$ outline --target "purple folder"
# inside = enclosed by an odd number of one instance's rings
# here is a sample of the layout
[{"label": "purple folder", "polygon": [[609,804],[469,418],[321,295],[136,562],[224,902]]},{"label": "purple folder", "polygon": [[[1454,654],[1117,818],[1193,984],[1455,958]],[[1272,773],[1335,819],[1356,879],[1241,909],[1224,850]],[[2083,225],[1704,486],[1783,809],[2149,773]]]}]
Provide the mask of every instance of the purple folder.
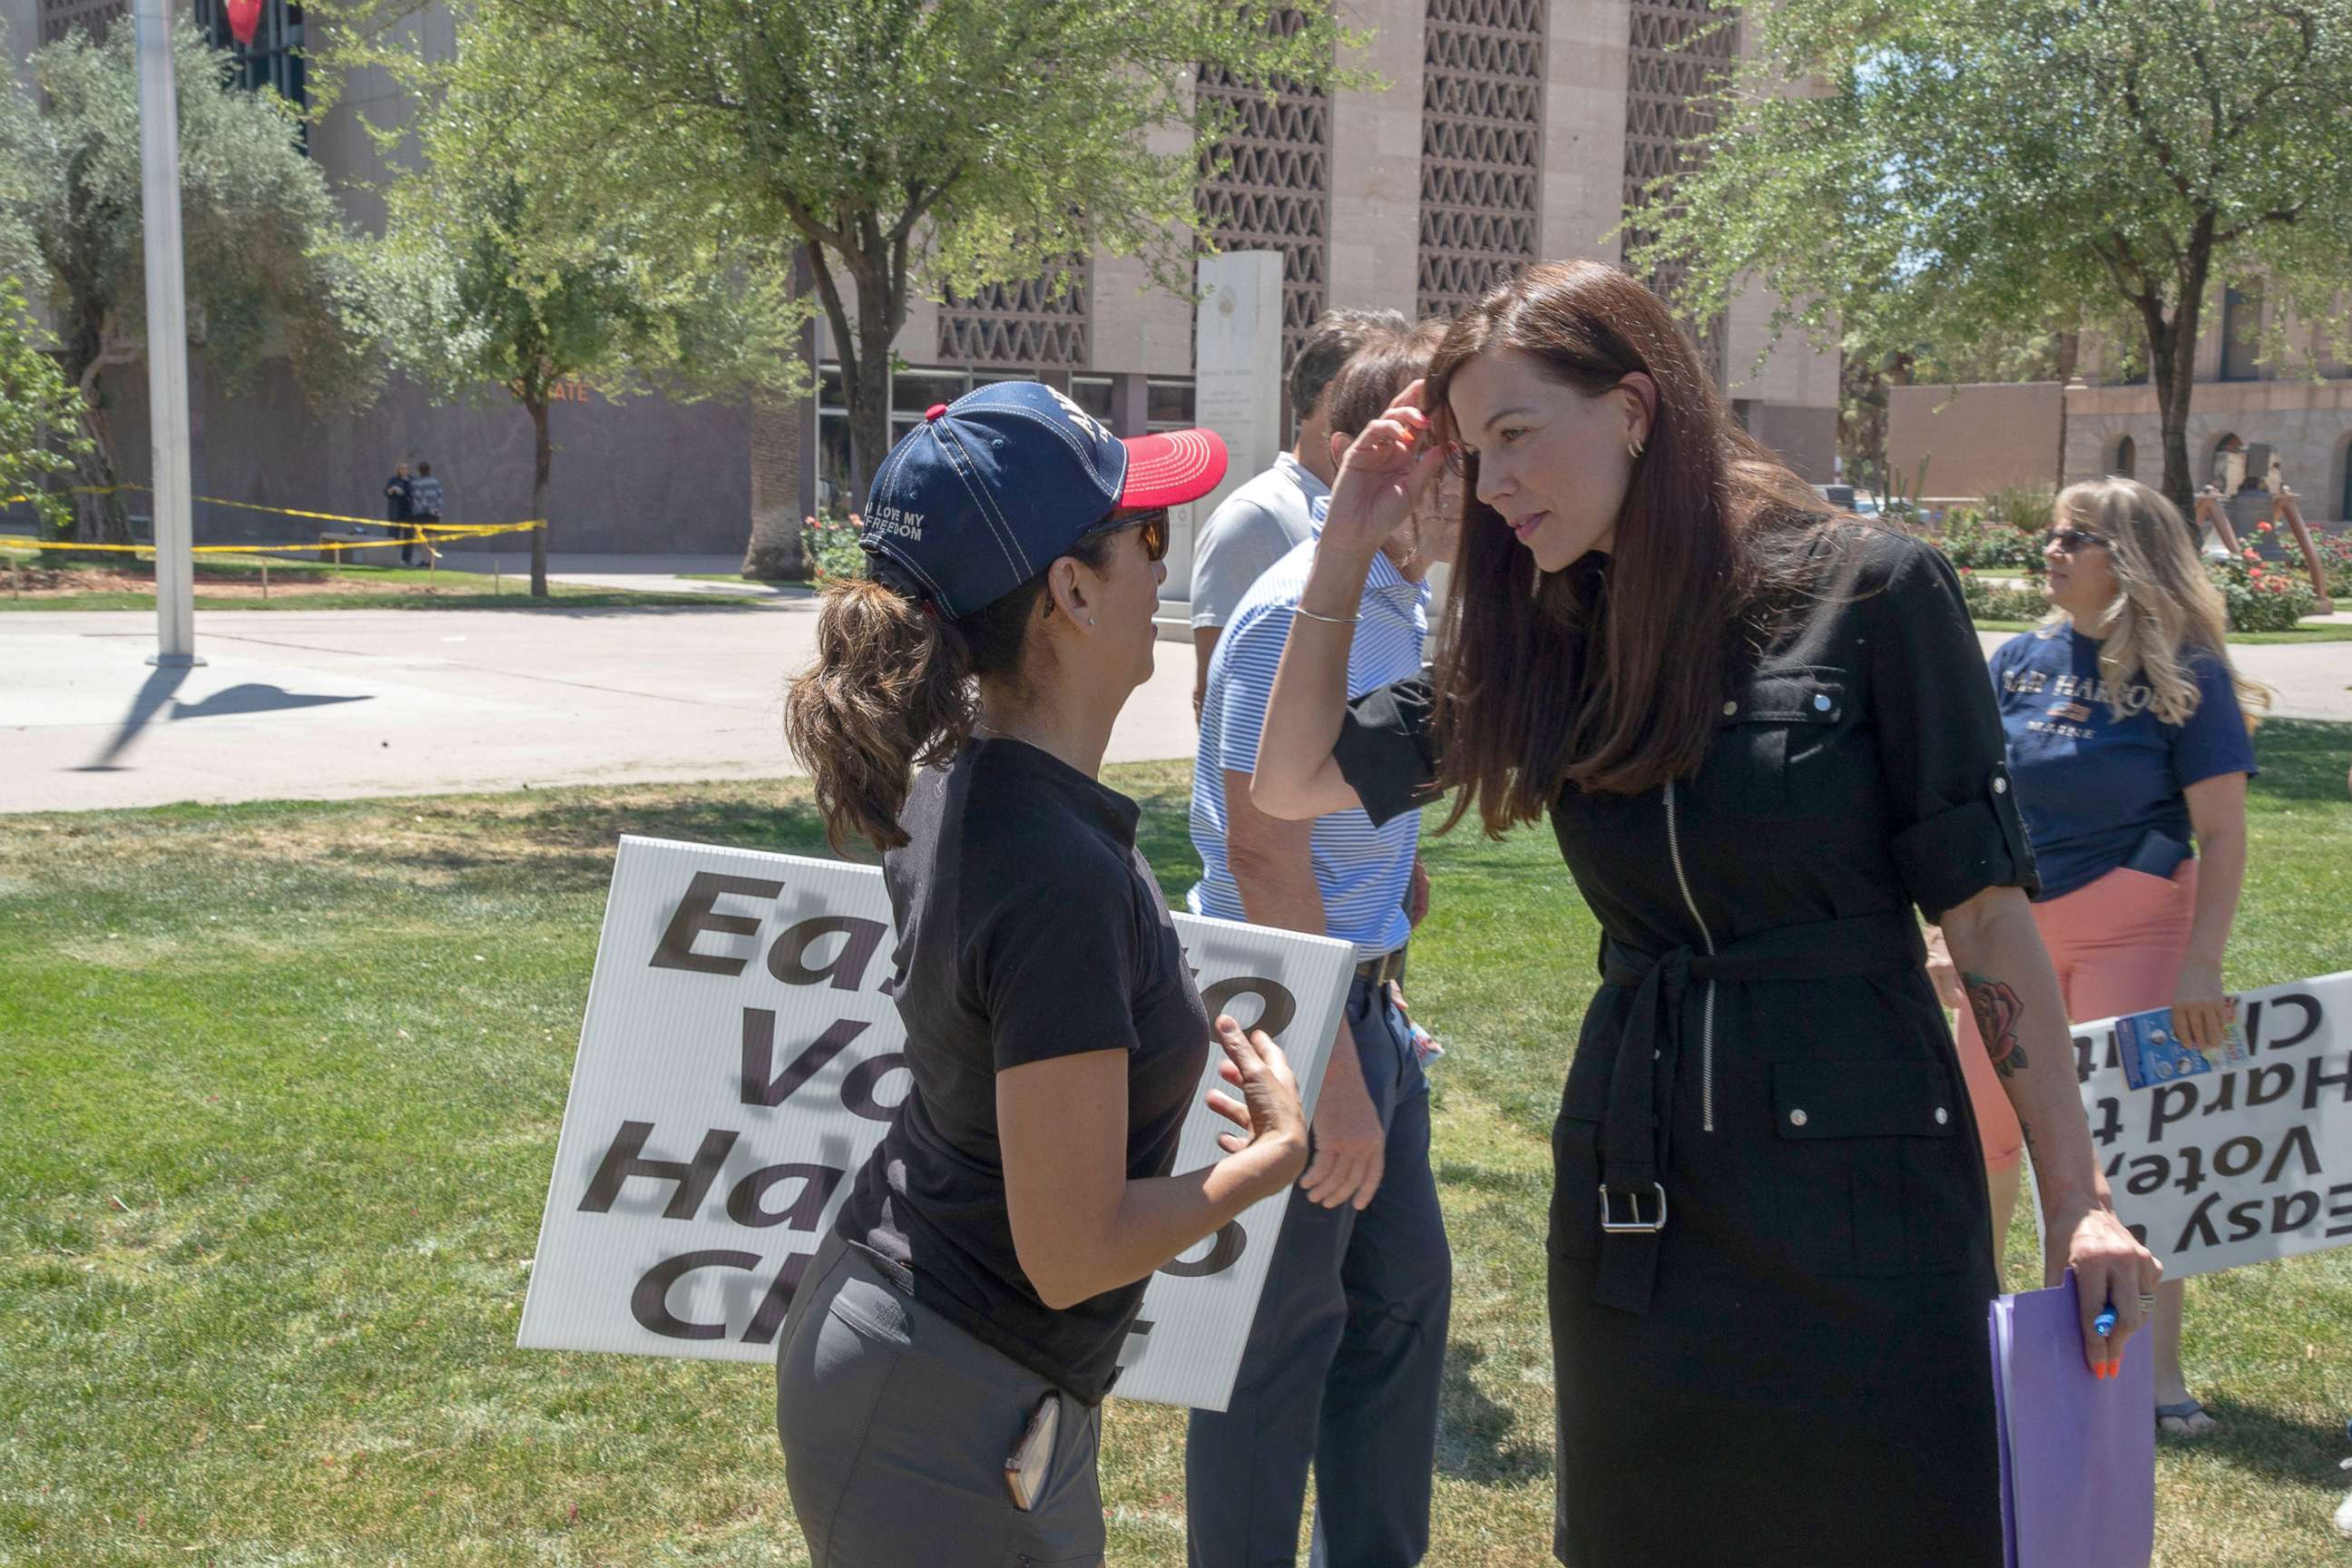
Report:
[{"label": "purple folder", "polygon": [[2154,1529],[2153,1361],[2145,1329],[2126,1342],[2120,1377],[2097,1380],[2085,1365],[2073,1271],[2059,1288],[1996,1298],[1990,1319],[2000,1455],[2000,1488],[2007,1568],[2146,1568],[2152,1557]]}]

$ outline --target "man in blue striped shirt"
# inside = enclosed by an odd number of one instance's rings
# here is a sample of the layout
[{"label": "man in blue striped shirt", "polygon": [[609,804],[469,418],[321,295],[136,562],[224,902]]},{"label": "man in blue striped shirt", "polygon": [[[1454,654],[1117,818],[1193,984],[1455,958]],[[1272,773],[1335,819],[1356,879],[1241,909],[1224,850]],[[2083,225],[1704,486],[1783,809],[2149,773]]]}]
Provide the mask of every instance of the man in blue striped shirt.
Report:
[{"label": "man in blue striped shirt", "polygon": [[[1315,1110],[1315,1156],[1290,1202],[1230,1404],[1224,1413],[1192,1412],[1187,1442],[1188,1544],[1193,1568],[1248,1568],[1293,1563],[1309,1464],[1318,1479],[1316,1559],[1356,1568],[1407,1568],[1424,1554],[1450,1290],[1450,1259],[1432,1170],[1427,1087],[1395,982],[1412,924],[1419,813],[1375,827],[1360,809],[1295,824],[1259,813],[1248,795],[1272,685],[1314,558],[1310,538],[1261,575],[1236,608],[1211,658],[1195,769],[1190,830],[1205,868],[1187,900],[1194,913],[1326,934],[1355,943],[1360,966]],[[1434,497],[1375,560],[1360,601],[1349,664],[1351,697],[1421,673],[1427,631],[1427,566],[1449,557],[1461,508],[1457,493],[1449,517]],[[1392,330],[1357,351],[1327,394],[1334,465],[1350,439],[1426,368],[1434,332]]]}]

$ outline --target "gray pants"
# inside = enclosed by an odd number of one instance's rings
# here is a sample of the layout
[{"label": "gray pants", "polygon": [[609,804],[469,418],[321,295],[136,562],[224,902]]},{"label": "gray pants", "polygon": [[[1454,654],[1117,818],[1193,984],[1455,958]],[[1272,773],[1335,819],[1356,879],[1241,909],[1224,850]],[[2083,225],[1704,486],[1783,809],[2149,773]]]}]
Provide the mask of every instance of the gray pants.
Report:
[{"label": "gray pants", "polygon": [[[834,1237],[820,1247],[779,1337],[778,1424],[792,1503],[816,1568],[1091,1568],[1102,1563],[1106,1539],[1097,1474],[1100,1412],[1056,1392],[1052,1384],[892,1287],[866,1255]],[[1044,1491],[1031,1512],[1014,1509],[1003,1470],[1042,1399],[1061,1398],[1058,1435]]]}]

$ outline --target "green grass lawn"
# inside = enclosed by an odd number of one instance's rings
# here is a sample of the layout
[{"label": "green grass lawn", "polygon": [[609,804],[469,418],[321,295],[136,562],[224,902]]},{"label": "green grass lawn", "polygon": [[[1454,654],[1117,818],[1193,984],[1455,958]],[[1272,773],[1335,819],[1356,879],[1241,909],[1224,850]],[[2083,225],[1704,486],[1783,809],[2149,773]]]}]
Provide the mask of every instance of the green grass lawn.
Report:
[{"label": "green grass lawn", "polygon": [[[508,562],[520,568],[492,575],[457,569],[437,571],[393,565],[338,564],[254,555],[213,555],[196,557],[194,603],[199,609],[282,610],[527,608],[560,601],[562,608],[739,605],[744,602],[700,593],[656,593],[550,583],[550,600],[534,600],[530,594],[528,550]],[[68,565],[62,559],[37,560],[34,552],[0,545],[0,611],[151,610],[155,606],[151,563],[107,572],[115,581],[61,593],[28,593],[16,575],[16,566]],[[261,596],[266,563],[269,597]]]},{"label": "green grass lawn", "polygon": [[[722,784],[0,818],[0,1564],[790,1564],[805,1563],[786,1504],[768,1377],[759,1367],[517,1351],[514,1342],[616,837],[625,832],[816,853],[821,840],[802,784]],[[1463,832],[1432,843],[1436,903],[1414,951],[1413,1001],[1449,1049],[1436,1068],[1436,1160],[1457,1267],[1433,1565],[1528,1568],[1549,1563],[1551,1375],[1542,1304],[1549,1122],[1591,975],[1596,933],[1545,833],[1495,845]],[[2341,1565],[2346,1549],[2329,1531],[2352,1384],[2352,1252],[2336,1252],[2192,1282],[2189,1371],[2229,1431],[2160,1451],[2159,1550],[2166,1564]],[[2268,724],[2252,814],[2255,861],[2231,975],[2245,986],[2352,966],[2352,810],[2343,783],[2352,726]],[[1116,1564],[1182,1563],[1181,1414],[1113,1402],[1102,1468]],[[1184,823],[1187,766],[1114,769],[1112,781],[1145,802],[1146,849],[1171,895],[1194,874]],[[2008,1250],[2021,1281],[2031,1235],[2021,1224]]]},{"label": "green grass lawn", "polygon": [[678,574],[683,580],[719,583],[779,590],[807,589],[812,584],[801,580],[772,581],[749,578],[739,572],[722,572],[719,573],[687,573]]}]

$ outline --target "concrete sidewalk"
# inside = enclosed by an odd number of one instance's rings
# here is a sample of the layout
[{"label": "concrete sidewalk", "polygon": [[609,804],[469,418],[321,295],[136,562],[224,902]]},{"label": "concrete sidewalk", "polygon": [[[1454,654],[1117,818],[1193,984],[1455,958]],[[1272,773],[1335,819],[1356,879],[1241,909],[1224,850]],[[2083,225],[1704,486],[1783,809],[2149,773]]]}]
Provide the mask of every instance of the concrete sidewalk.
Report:
[{"label": "concrete sidewalk", "polygon": [[[813,658],[815,600],[793,595],[748,608],[522,611],[198,612],[197,652],[209,662],[190,671],[149,668],[155,619],[149,613],[0,613],[0,812],[153,805],[169,802],[343,798],[580,784],[783,776],[799,771],[781,739],[782,687]],[[1108,753],[1118,762],[1192,754],[1191,661],[1163,648],[1155,677],[1128,705]]]},{"label": "concrete sidewalk", "polygon": [[[154,618],[148,612],[0,612],[0,812],[286,798],[338,798],[574,784],[782,776],[798,771],[781,740],[782,685],[812,659],[816,601],[792,592],[747,608],[199,612],[196,641],[206,666],[184,672],[150,669]],[[2352,643],[2238,648],[2241,668],[2281,691],[2280,714],[2352,722]],[[1194,748],[1189,649],[1163,645],[1154,677],[1130,701],[1112,739],[1111,761],[1190,757]]]},{"label": "concrete sidewalk", "polygon": [[[549,580],[577,585],[659,593],[688,593],[764,597],[807,595],[811,591],[797,584],[772,584],[740,580],[741,556],[736,555],[662,554],[658,555],[557,553],[549,556]],[[472,551],[443,551],[438,563],[442,569],[528,579],[530,564],[527,550],[519,559],[509,554]],[[699,579],[714,573],[732,575],[732,581],[712,582]]]}]

